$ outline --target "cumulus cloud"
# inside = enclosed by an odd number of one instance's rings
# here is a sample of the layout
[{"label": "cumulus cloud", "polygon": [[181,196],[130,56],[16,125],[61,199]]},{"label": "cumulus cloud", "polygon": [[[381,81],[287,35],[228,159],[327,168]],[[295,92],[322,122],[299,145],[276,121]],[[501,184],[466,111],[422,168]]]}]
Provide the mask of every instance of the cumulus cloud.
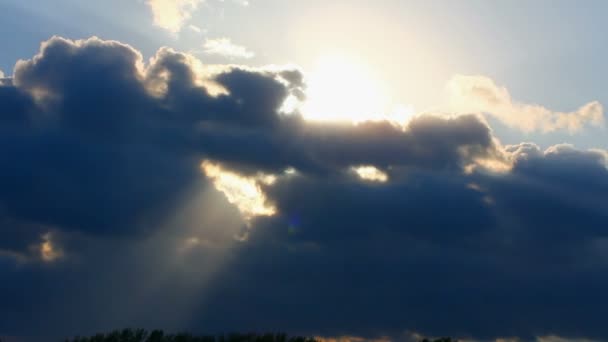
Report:
[{"label": "cumulus cloud", "polygon": [[590,102],[571,112],[563,112],[553,111],[540,105],[521,103],[513,99],[507,89],[497,85],[489,78],[482,76],[469,76],[457,75],[450,80],[447,87],[450,98],[450,109],[461,112],[482,112],[493,116],[510,127],[519,129],[526,133],[535,132],[545,133],[564,130],[572,134],[579,132],[587,125],[599,127],[603,127],[605,122],[602,104],[596,101]]},{"label": "cumulus cloud", "polygon": [[182,28],[186,21],[190,19],[192,14],[204,0],[147,0],[147,4],[152,12],[154,24],[173,33],[178,33]]},{"label": "cumulus cloud", "polygon": [[[186,329],[203,326],[217,330],[284,330],[324,336],[358,336],[358,340],[387,336],[396,340],[410,330],[429,336],[449,335],[487,341],[510,335],[533,341],[539,335],[606,340],[604,288],[608,287],[608,231],[608,152],[601,150],[583,151],[564,144],[542,149],[531,142],[502,147],[483,118],[474,114],[443,116],[427,114],[414,117],[404,127],[387,122],[325,123],[305,121],[298,113],[284,114],[281,110],[286,98],[305,94],[302,72],[292,67],[254,68],[234,66],[205,66],[193,56],[163,48],[148,62],[130,45],[93,38],[75,41],[53,36],[32,59],[17,62],[12,79],[0,87],[0,260],[3,283],[0,330],[14,335],[52,331],[59,336],[70,335],[75,324],[92,333],[106,326],[136,325]],[[13,266],[20,258],[26,260],[24,269]],[[97,279],[84,285],[82,279]]]},{"label": "cumulus cloud", "polygon": [[247,59],[252,58],[256,55],[245,47],[235,44],[228,38],[217,38],[215,39],[207,39],[203,45],[204,51],[205,53],[213,55],[219,55],[230,58],[242,58]]},{"label": "cumulus cloud", "polygon": [[[383,170],[393,167],[460,169],[478,157],[499,158],[500,152],[486,125],[474,116],[447,118],[427,116],[412,120],[406,130],[388,123],[366,123],[355,126],[343,124],[325,125],[308,123],[297,115],[286,116],[278,113],[283,101],[293,92],[301,92],[302,77],[294,77],[295,70],[259,70],[230,67],[213,76],[200,75],[194,57],[162,48],[147,66],[141,54],[126,44],[94,38],[76,42],[56,37],[42,44],[41,52],[31,60],[17,62],[13,85],[0,88],[5,126],[12,132],[1,137],[9,147],[1,157],[2,164],[6,165],[2,198],[12,216],[72,229],[111,234],[133,231],[146,225],[134,224],[148,210],[152,221],[190,184],[200,178],[199,163],[204,158],[225,164],[230,169],[241,174],[279,173],[291,166],[303,172],[327,174],[344,172],[354,166],[367,165]],[[227,93],[211,95],[199,81],[209,77]],[[34,182],[31,174],[21,170],[34,170],[49,175]],[[97,211],[102,206],[108,211]]]}]

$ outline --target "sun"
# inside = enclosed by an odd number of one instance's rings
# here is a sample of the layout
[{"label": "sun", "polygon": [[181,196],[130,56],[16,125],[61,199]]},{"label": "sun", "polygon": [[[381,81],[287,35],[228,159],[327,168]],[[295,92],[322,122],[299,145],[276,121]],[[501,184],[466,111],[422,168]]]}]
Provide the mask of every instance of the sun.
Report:
[{"label": "sun", "polygon": [[318,59],[311,73],[307,75],[307,99],[302,108],[303,115],[307,120],[324,121],[350,121],[355,122],[378,119],[386,112],[389,100],[382,84],[372,70],[363,63],[356,59],[334,54],[324,56]]}]

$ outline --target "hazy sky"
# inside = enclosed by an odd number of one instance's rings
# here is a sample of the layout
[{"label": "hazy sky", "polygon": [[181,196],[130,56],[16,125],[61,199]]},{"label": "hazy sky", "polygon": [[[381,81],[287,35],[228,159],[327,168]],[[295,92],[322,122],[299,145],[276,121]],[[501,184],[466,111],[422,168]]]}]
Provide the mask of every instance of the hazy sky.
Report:
[{"label": "hazy sky", "polygon": [[608,37],[605,33],[606,1],[208,0],[0,0],[0,337],[4,341],[36,341],[133,326],[212,333],[231,331],[284,331],[352,342],[389,340],[411,342],[422,336],[453,336],[471,341],[591,342],[608,340],[608,252],[608,132],[606,128]]}]

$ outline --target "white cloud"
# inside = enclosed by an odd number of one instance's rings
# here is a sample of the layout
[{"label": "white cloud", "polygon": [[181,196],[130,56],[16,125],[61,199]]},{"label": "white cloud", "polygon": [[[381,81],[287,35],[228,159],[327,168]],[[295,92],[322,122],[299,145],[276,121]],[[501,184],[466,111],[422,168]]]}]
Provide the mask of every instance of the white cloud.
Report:
[{"label": "white cloud", "polygon": [[[250,4],[251,3],[247,0],[235,0],[231,1],[239,5],[245,6],[249,6]],[[224,0],[219,0],[220,2],[224,2]]]},{"label": "white cloud", "polygon": [[373,166],[369,165],[367,166],[353,167],[353,171],[363,180],[374,182],[379,182],[383,183],[388,181],[388,175],[384,172]]},{"label": "white cloud", "polygon": [[267,175],[260,175],[257,177],[246,177],[225,169],[220,165],[207,160],[201,162],[201,168],[207,177],[211,179],[216,189],[223,193],[226,197],[228,201],[236,206],[246,220],[259,216],[273,216],[276,212],[276,208],[266,203],[266,196],[259,186],[260,183],[268,184],[274,182],[274,177]]},{"label": "white cloud", "polygon": [[207,39],[203,45],[204,51],[205,53],[210,54],[220,55],[231,58],[251,58],[256,55],[245,47],[232,43],[230,39],[226,38],[218,38],[216,39]]},{"label": "white cloud", "polygon": [[508,126],[519,129],[527,133],[534,132],[541,132],[546,133],[561,130],[566,130],[572,134],[578,132],[584,127],[588,125],[603,127],[604,123],[603,107],[601,103],[594,101],[590,102],[571,112],[563,112],[553,111],[540,105],[520,103],[512,99],[508,90],[495,84],[492,79],[482,76],[470,76],[456,75],[448,83],[449,102],[450,110],[458,112],[482,112],[495,117]]},{"label": "white cloud", "polygon": [[191,30],[197,33],[202,33],[203,31],[200,27],[191,24],[191,25],[188,26],[190,30]]},{"label": "white cloud", "polygon": [[147,0],[147,3],[152,11],[154,24],[173,33],[178,33],[182,28],[186,21],[191,18],[192,12],[196,10],[203,0]]}]

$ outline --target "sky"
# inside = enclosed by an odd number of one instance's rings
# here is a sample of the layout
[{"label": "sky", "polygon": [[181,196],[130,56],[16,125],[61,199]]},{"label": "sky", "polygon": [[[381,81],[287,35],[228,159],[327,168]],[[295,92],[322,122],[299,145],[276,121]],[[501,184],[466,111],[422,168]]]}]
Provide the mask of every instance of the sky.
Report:
[{"label": "sky", "polygon": [[331,341],[416,341],[421,337],[451,336],[467,341],[595,342],[608,340],[608,330],[603,319],[608,313],[608,138],[605,115],[608,42],[603,28],[605,1],[573,1],[223,0],[132,0],[82,1],[0,0],[0,338],[4,341],[46,341],[126,327],[138,327],[207,333],[231,331],[277,331],[316,336]]}]

